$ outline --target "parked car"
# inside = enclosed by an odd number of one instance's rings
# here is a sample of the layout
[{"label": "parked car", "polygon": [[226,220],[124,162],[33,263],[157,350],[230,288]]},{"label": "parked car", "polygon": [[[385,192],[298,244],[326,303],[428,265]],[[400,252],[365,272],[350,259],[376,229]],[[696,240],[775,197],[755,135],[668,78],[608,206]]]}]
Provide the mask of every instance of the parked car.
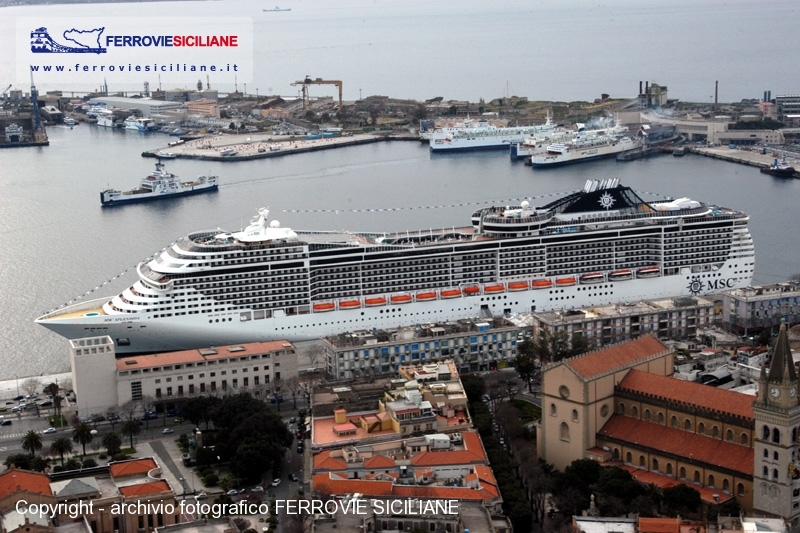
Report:
[{"label": "parked car", "polygon": [[282,480],[279,478],[274,478],[271,484],[272,487],[278,487],[281,483]]},{"label": "parked car", "polygon": [[289,479],[294,482],[298,482],[299,480],[299,479],[294,473],[290,473],[292,474],[289,474]]},{"label": "parked car", "polygon": [[169,434],[174,433],[174,430],[168,427],[167,427],[162,430],[162,434]]},{"label": "parked car", "polygon": [[229,496],[234,496],[238,495],[238,491],[234,489],[230,489],[226,494]]},{"label": "parked car", "polygon": [[56,433],[56,429],[52,427],[49,427],[43,431],[43,434],[51,434]]},{"label": "parked car", "polygon": [[296,422],[296,418],[295,417],[291,417],[289,420],[290,425],[291,424],[294,424]]},{"label": "parked car", "polygon": [[264,487],[260,485],[256,486],[252,489],[252,492],[264,492]]},{"label": "parked car", "polygon": [[4,421],[0,422],[0,426],[8,426],[12,425],[12,421],[10,420],[2,420]]}]

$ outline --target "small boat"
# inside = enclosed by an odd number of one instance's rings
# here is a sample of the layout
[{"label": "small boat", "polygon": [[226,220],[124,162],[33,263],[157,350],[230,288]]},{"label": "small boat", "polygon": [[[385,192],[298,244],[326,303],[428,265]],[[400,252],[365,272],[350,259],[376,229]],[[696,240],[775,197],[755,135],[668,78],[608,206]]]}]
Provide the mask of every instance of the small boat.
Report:
[{"label": "small boat", "polygon": [[220,155],[224,157],[233,156],[234,156],[238,153],[235,149],[231,148],[228,148],[221,151],[220,150]]},{"label": "small boat", "polygon": [[793,177],[796,171],[795,171],[794,167],[790,166],[785,160],[780,161],[776,158],[773,163],[768,167],[761,168],[761,172],[764,173],[779,177]]},{"label": "small boat", "polygon": [[465,295],[475,295],[480,293],[480,287],[476,285],[471,285],[464,288],[463,291]]},{"label": "small boat", "polygon": [[605,281],[604,275],[600,272],[594,272],[590,273],[584,274],[580,276],[580,282],[584,284],[597,283]]},{"label": "small boat", "polygon": [[108,188],[100,193],[102,206],[107,206],[160,199],[211,192],[218,189],[218,176],[199,176],[195,180],[183,182],[175,175],[166,171],[163,163],[158,159],[154,171],[143,179],[138,187],[127,191]]},{"label": "small boat", "polygon": [[416,293],[416,301],[427,301],[436,299],[437,295],[435,291],[423,291]]},{"label": "small boat", "polygon": [[484,285],[483,293],[488,294],[495,294],[500,293],[505,291],[505,286],[502,284],[492,284],[490,285]]},{"label": "small boat", "polygon": [[556,286],[561,286],[559,287],[575,285],[577,282],[577,278],[574,276],[567,276],[569,277],[557,278],[555,282]]},{"label": "small boat", "polygon": [[373,297],[365,299],[365,306],[370,307],[386,305],[387,301],[386,297]]},{"label": "small boat", "polygon": [[678,147],[674,149],[673,150],[672,154],[676,157],[680,157],[685,155],[685,148],[683,147]]},{"label": "small boat", "polygon": [[335,305],[331,302],[323,302],[314,304],[312,307],[315,312],[327,312],[335,310]]},{"label": "small boat", "polygon": [[510,282],[508,285],[508,290],[513,292],[518,291],[522,291],[527,290],[529,289],[529,285],[527,281],[522,281],[520,282]]},{"label": "small boat", "polygon": [[262,9],[262,11],[267,12],[284,12],[291,11],[291,8],[281,8],[278,6],[273,7],[275,8],[267,9]]},{"label": "small boat", "polygon": [[539,280],[534,280],[532,283],[532,288],[535,289],[541,289],[548,288],[552,287],[553,283],[551,280],[547,279],[541,279]]},{"label": "small boat", "polygon": [[361,307],[361,301],[356,299],[357,300],[343,300],[339,302],[339,309],[356,309]]},{"label": "small boat", "polygon": [[395,294],[390,297],[391,304],[402,304],[411,303],[413,300],[411,294]]},{"label": "small boat", "polygon": [[618,269],[620,270],[615,270],[609,273],[609,281],[616,281],[632,279],[634,273],[629,269]]},{"label": "small boat", "polygon": [[644,267],[637,270],[637,277],[641,278],[656,277],[660,275],[660,269],[657,267]]},{"label": "small boat", "polygon": [[169,152],[160,151],[156,154],[158,158],[163,159],[174,159],[177,157],[175,153]]},{"label": "small boat", "polygon": [[460,289],[454,288],[456,289],[446,289],[442,290],[440,294],[443,299],[447,299],[460,297],[462,295],[462,291]]},{"label": "small boat", "polygon": [[65,117],[63,122],[65,125],[70,126],[74,126],[78,124],[75,120],[69,117]]}]

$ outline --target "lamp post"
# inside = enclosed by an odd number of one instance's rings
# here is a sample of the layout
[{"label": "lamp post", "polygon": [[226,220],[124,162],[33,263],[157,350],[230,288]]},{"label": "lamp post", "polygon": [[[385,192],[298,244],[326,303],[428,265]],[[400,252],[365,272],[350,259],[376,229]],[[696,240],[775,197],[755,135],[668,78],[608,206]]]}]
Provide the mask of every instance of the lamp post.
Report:
[{"label": "lamp post", "polygon": [[220,456],[217,456],[218,464],[218,477],[221,477],[221,461]]}]

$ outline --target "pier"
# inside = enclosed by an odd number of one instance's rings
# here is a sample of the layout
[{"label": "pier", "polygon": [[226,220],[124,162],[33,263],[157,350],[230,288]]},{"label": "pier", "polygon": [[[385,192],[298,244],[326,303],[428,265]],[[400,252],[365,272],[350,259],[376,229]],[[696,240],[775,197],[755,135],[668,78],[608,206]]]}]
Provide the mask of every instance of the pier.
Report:
[{"label": "pier", "polygon": [[[779,156],[771,151],[767,153],[762,153],[758,151],[722,146],[709,147],[707,146],[685,146],[686,152],[705,156],[730,162],[742,164],[762,169],[769,167],[773,162]],[[797,172],[794,177],[797,177]]]}]

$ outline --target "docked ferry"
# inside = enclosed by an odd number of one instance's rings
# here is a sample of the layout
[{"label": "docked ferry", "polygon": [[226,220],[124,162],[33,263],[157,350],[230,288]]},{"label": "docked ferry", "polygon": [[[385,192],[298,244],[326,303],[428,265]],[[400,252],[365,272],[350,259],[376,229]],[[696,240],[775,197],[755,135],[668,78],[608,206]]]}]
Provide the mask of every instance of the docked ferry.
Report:
[{"label": "docked ferry", "polygon": [[601,130],[597,133],[586,132],[585,134],[580,134],[568,142],[559,142],[547,145],[545,152],[530,157],[533,168],[553,167],[589,161],[602,158],[614,156],[622,153],[641,148],[644,140],[642,136],[638,135],[634,137],[619,134],[616,127],[609,130]]},{"label": "docked ferry", "polygon": [[117,296],[61,307],[39,317],[36,322],[69,339],[109,334],[119,354],[152,352],[277,339],[299,341],[366,328],[390,328],[427,321],[433,322],[599,305],[684,295],[700,295],[751,285],[754,268],[754,249],[746,213],[685,198],[649,201],[614,179],[588,181],[582,190],[570,193],[542,207],[533,207],[526,200],[519,205],[482,208],[472,213],[469,225],[417,232],[371,233],[291,230],[268,218],[269,212],[263,207],[243,231],[233,232],[217,230],[193,232],[137,266],[138,280]]},{"label": "docked ferry", "polygon": [[552,124],[549,117],[545,124],[531,126],[499,127],[492,125],[485,121],[480,121],[474,126],[470,125],[459,128],[445,128],[435,130],[430,139],[430,151],[435,152],[447,152],[497,149],[509,149],[510,146],[523,141],[528,136],[544,134],[555,130],[556,126]]}]

